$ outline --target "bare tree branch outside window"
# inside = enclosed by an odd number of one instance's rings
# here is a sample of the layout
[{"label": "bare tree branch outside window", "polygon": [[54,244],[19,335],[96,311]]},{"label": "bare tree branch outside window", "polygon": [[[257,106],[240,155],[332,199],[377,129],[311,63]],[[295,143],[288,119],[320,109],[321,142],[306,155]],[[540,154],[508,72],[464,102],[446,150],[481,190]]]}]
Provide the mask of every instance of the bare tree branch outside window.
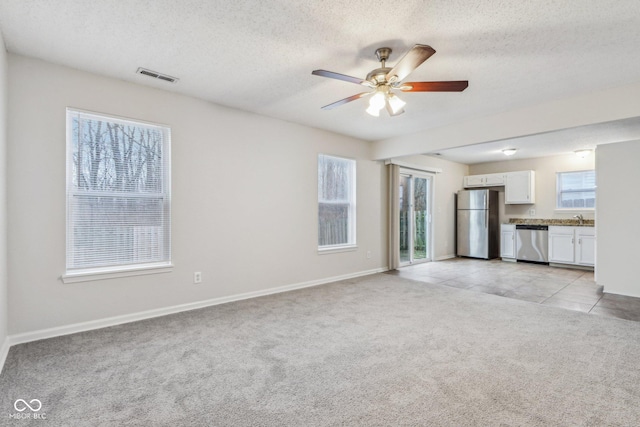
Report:
[{"label": "bare tree branch outside window", "polygon": [[76,112],[70,112],[69,126],[70,176],[71,180],[68,184],[68,232],[67,269],[81,269],[110,266],[160,262],[168,260],[170,255],[169,216],[169,203],[168,162],[164,155],[168,145],[168,128],[136,123]]}]

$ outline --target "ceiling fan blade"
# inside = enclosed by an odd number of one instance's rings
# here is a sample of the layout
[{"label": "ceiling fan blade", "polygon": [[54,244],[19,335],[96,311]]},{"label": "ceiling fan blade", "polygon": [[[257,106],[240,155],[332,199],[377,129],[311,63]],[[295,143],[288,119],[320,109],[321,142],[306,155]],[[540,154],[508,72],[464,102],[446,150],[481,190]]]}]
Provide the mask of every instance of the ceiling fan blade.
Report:
[{"label": "ceiling fan blade", "polygon": [[420,65],[436,52],[431,46],[416,44],[412,49],[408,51],[392,69],[392,70],[387,73],[386,77],[387,81],[401,81],[417,68]]},{"label": "ceiling fan blade", "polygon": [[361,98],[370,95],[374,93],[375,92],[363,92],[365,93],[360,93],[341,100],[335,102],[331,104],[326,105],[322,107],[321,108],[325,110],[329,110],[337,107],[347,103]]},{"label": "ceiling fan blade", "polygon": [[311,72],[314,75],[340,80],[353,83],[368,86],[372,84],[366,80],[346,75],[329,71],[323,70],[315,70]]},{"label": "ceiling fan blade", "polygon": [[405,82],[396,88],[404,92],[460,92],[464,90],[468,87],[468,81],[438,81],[434,82]]}]

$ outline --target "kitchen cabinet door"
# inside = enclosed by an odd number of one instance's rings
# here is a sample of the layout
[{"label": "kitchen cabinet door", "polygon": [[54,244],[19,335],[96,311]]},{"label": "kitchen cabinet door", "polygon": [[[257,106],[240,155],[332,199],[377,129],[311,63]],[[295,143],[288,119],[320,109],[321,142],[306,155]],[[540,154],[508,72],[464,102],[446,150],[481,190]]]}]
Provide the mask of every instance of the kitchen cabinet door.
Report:
[{"label": "kitchen cabinet door", "polygon": [[518,172],[510,172],[506,174],[505,191],[505,204],[531,204],[535,203],[535,171],[520,171]]},{"label": "kitchen cabinet door", "polygon": [[501,224],[501,257],[504,258],[515,259],[516,255],[515,234],[515,225],[511,224]]},{"label": "kitchen cabinet door", "polygon": [[550,226],[548,234],[549,252],[549,262],[564,263],[572,264],[575,262],[574,233],[573,227],[560,227]]},{"label": "kitchen cabinet door", "polygon": [[472,187],[481,187],[485,185],[485,175],[473,175],[471,176],[465,176],[464,179],[464,186],[465,188]]},{"label": "kitchen cabinet door", "polygon": [[504,186],[505,184],[505,175],[501,173],[498,173],[494,174],[489,174],[485,175],[485,186]]},{"label": "kitchen cabinet door", "polygon": [[576,248],[575,246],[576,254],[575,262],[580,265],[595,266],[595,255],[596,245],[595,230],[590,227],[576,227]]},{"label": "kitchen cabinet door", "polygon": [[465,188],[476,187],[505,186],[505,173],[494,173],[496,174],[475,175],[465,176],[463,184]]}]

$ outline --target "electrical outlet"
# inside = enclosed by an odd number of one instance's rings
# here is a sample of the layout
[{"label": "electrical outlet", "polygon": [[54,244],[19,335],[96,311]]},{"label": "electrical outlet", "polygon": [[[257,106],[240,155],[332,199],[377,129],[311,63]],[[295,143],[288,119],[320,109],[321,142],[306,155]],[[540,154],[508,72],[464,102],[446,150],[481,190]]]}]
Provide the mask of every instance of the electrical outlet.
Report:
[{"label": "electrical outlet", "polygon": [[201,283],[202,281],[202,273],[200,272],[194,272],[194,276],[193,283],[196,284]]},{"label": "electrical outlet", "polygon": [[531,208],[530,210],[529,208],[529,216],[531,216],[531,217],[535,216],[536,212],[535,209]]},{"label": "electrical outlet", "polygon": [[367,251],[366,254],[366,258],[369,259],[371,258],[371,251]]}]

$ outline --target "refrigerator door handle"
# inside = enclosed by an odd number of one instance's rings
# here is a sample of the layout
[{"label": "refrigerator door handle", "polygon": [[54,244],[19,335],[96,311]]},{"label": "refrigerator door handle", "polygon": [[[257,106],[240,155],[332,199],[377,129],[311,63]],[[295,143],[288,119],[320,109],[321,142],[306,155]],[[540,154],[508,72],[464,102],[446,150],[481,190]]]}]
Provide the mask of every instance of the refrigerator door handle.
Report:
[{"label": "refrigerator door handle", "polygon": [[489,214],[488,210],[485,214],[485,228],[488,228]]}]

